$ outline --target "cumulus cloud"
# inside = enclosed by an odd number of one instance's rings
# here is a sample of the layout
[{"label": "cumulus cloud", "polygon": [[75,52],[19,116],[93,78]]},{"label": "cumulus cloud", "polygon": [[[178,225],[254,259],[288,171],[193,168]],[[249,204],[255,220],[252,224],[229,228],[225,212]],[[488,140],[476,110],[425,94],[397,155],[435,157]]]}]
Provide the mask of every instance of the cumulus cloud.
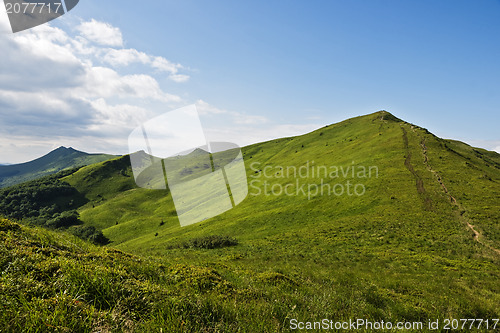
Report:
[{"label": "cumulus cloud", "polygon": [[[20,147],[34,147],[32,158],[40,155],[40,146],[46,146],[52,140],[60,140],[61,144],[78,143],[90,150],[93,145],[91,137],[100,142],[100,147],[104,147],[106,141],[111,145],[102,151],[124,153],[128,131],[154,115],[154,106],[161,105],[161,111],[178,106],[182,100],[179,96],[166,92],[155,77],[165,72],[175,82],[184,82],[189,76],[181,72],[185,67],[158,56],[152,55],[133,49],[124,49],[121,31],[107,23],[91,20],[80,24],[74,31],[66,31],[47,24],[16,34],[0,33],[0,48],[3,52],[0,67],[0,140],[3,144],[0,159],[5,162],[7,158],[14,162],[20,162],[9,153]],[[0,31],[6,30],[7,16],[0,11]],[[123,68],[134,64],[143,64],[143,68],[136,66],[125,75],[121,73]],[[45,143],[31,145],[25,141]]]},{"label": "cumulus cloud", "polygon": [[170,75],[169,78],[170,79],[175,82],[179,83],[188,81],[190,77],[188,75],[182,74],[172,74],[174,75]]},{"label": "cumulus cloud", "polygon": [[143,52],[140,52],[134,49],[107,49],[104,54],[102,58],[104,62],[113,66],[127,66],[133,63],[139,62],[143,64],[147,64],[150,63],[150,56]]},{"label": "cumulus cloud", "polygon": [[108,49],[106,50],[101,50],[97,52],[99,59],[106,64],[116,68],[127,66],[138,63],[144,65],[146,65],[159,72],[164,72],[168,74],[168,78],[176,82],[185,82],[189,80],[189,75],[178,73],[183,67],[182,65],[171,62],[163,57],[156,56],[152,56],[134,49]]},{"label": "cumulus cloud", "polygon": [[[167,78],[176,83],[189,81],[188,69],[182,65],[162,57],[131,48],[125,48],[121,30],[107,23],[91,20],[79,24],[76,29],[66,31],[47,24],[16,34],[0,32],[0,49],[2,53],[0,64],[0,162],[21,162],[38,157],[61,145],[69,146],[90,152],[127,153],[127,137],[132,129],[161,113],[191,103],[163,89],[157,77]],[[201,99],[196,102],[209,141],[231,141],[241,146],[278,137],[301,134],[319,127],[315,124],[293,125],[275,125],[266,116],[219,108]],[[6,13],[0,10],[0,31],[8,30]]]},{"label": "cumulus cloud", "polygon": [[169,72],[175,74],[177,73],[180,68],[182,68],[183,67],[179,64],[175,64],[162,57],[155,57],[149,61],[151,61],[151,63],[152,67],[157,69],[161,71]]},{"label": "cumulus cloud", "polygon": [[73,91],[74,95],[90,98],[105,97],[109,98],[112,97],[149,99],[153,99],[164,102],[176,102],[180,101],[180,97],[164,92],[156,79],[149,75],[142,74],[124,75],[123,76],[114,70],[106,67],[102,67],[92,66],[86,70],[84,79],[86,84],[79,87]]},{"label": "cumulus cloud", "polygon": [[95,121],[87,127],[87,135],[91,133],[95,136],[100,137],[127,137],[131,126],[135,127],[144,122],[153,116],[153,113],[144,108],[135,105],[125,104],[110,105],[104,98],[100,98],[91,102],[92,107],[96,112],[95,117]]},{"label": "cumulus cloud", "polygon": [[78,78],[85,73],[81,60],[65,46],[69,38],[62,30],[45,26],[41,26],[36,33],[23,33],[18,35],[0,34],[0,48],[2,52],[2,61],[0,61],[0,89],[20,91],[39,91],[45,88],[58,88],[79,85]]},{"label": "cumulus cloud", "polygon": [[122,34],[119,28],[114,27],[107,23],[97,21],[93,19],[91,21],[83,22],[76,28],[82,36],[91,41],[104,46],[120,47],[123,46],[123,39]]},{"label": "cumulus cloud", "polygon": [[226,111],[218,108],[212,105],[205,101],[201,99],[196,102],[196,106],[199,114],[201,115],[218,114],[224,114],[228,112]]}]

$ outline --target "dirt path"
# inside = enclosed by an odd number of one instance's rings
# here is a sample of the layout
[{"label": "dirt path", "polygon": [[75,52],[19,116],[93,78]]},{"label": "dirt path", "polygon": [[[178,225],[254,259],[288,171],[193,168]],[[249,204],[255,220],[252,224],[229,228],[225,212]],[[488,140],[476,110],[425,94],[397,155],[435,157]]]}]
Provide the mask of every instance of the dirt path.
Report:
[{"label": "dirt path", "polygon": [[[500,250],[495,248],[484,242],[484,236],[480,232],[475,229],[474,225],[472,225],[467,217],[463,216],[463,212],[466,210],[458,203],[456,199],[448,190],[441,177],[438,172],[433,169],[429,162],[429,159],[427,153],[427,148],[426,144],[425,137],[423,137],[420,144],[424,158],[424,163],[429,171],[435,176],[437,181],[440,185],[444,192],[450,199],[450,204],[457,208],[456,214],[459,220],[466,224],[469,229],[473,232],[475,240],[484,246],[488,248],[499,255],[500,255]],[[408,141],[407,137],[403,139],[408,145]],[[420,135],[412,128],[413,132],[415,132],[420,138]],[[405,135],[406,137],[406,131],[403,129]]]},{"label": "dirt path", "polygon": [[420,143],[424,157],[424,163],[429,171],[434,175],[445,193],[449,196],[451,203],[458,205],[457,201],[456,200],[449,192],[446,186],[437,172],[433,169],[429,163],[429,160],[427,154],[427,148],[425,142],[425,138],[422,138]]},{"label": "dirt path", "polygon": [[419,174],[415,171],[413,166],[411,162],[412,155],[409,149],[408,138],[407,133],[404,127],[401,127],[403,133],[403,137],[404,147],[406,151],[406,158],[404,163],[406,167],[415,178],[417,191],[422,197],[424,201],[424,205],[426,210],[432,210],[432,202],[430,198],[426,193],[423,181]]},{"label": "dirt path", "polygon": [[[480,233],[474,229],[474,226],[472,225],[467,221],[466,222],[468,227],[473,231],[474,235],[474,239],[479,242],[479,239]],[[498,251],[497,249],[496,251]]]}]

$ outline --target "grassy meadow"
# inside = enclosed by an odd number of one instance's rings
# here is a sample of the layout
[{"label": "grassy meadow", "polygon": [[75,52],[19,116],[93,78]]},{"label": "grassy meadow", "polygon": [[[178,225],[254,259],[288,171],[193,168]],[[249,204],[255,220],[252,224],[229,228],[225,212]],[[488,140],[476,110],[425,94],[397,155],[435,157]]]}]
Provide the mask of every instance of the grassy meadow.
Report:
[{"label": "grassy meadow", "polygon": [[405,322],[469,318],[494,319],[500,316],[500,155],[458,142],[438,138],[425,130],[382,111],[328,126],[303,136],[279,139],[244,147],[243,152],[250,187],[248,197],[231,211],[181,229],[169,190],[149,190],[136,187],[127,156],[84,167],[61,179],[75,189],[80,200],[77,209],[81,221],[100,230],[111,242],[105,246],[95,246],[65,232],[29,227],[4,220],[0,223],[0,297],[3,308],[0,326],[6,331],[115,332],[289,332],[291,320],[316,321],[326,318],[336,321],[363,319],[373,321]]}]

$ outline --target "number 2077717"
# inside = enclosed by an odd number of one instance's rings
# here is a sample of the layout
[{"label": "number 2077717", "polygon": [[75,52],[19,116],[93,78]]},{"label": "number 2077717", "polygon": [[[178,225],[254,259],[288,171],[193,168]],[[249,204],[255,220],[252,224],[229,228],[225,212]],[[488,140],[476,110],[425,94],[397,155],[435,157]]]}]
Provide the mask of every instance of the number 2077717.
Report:
[{"label": "number 2077717", "polygon": [[62,6],[62,2],[56,3],[48,3],[40,2],[38,3],[35,2],[31,3],[5,3],[7,14],[33,14],[37,13],[41,14],[46,7],[49,13],[61,13]]},{"label": "number 2077717", "polygon": [[444,319],[443,325],[443,330],[456,330],[471,329],[475,328],[480,329],[480,328],[487,329],[491,329],[495,330],[497,327],[498,322],[499,324],[499,319],[492,319],[488,320],[478,319]]}]

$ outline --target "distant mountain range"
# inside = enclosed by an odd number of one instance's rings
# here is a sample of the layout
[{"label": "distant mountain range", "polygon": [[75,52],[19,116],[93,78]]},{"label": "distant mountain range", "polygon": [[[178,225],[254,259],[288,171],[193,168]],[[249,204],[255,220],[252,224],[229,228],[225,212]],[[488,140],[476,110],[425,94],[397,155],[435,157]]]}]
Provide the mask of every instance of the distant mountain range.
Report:
[{"label": "distant mountain range", "polygon": [[84,166],[100,162],[117,157],[117,156],[105,154],[90,154],[73,149],[73,148],[60,147],[39,158],[29,162],[18,164],[0,165],[0,188],[7,187],[58,172],[65,169]]}]

